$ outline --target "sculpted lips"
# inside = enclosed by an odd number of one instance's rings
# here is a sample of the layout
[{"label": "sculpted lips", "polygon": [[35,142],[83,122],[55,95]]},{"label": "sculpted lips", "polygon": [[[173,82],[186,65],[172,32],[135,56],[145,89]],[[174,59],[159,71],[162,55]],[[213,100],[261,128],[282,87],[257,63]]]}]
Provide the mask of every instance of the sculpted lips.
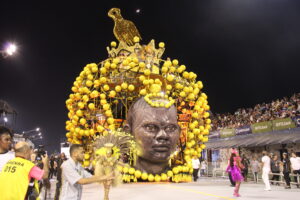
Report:
[{"label": "sculpted lips", "polygon": [[157,145],[153,145],[152,148],[153,149],[158,152],[168,152],[170,150],[170,146],[165,144],[155,144]]}]

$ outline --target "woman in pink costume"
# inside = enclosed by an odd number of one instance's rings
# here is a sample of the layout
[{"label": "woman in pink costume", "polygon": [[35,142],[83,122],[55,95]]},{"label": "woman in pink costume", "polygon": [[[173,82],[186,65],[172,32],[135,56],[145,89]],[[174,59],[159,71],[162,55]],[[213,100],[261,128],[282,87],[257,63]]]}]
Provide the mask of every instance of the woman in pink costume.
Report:
[{"label": "woman in pink costume", "polygon": [[227,172],[230,172],[233,180],[236,183],[234,191],[234,196],[236,197],[240,197],[239,191],[241,182],[244,180],[244,179],[241,173],[241,169],[243,169],[243,165],[241,163],[241,159],[238,155],[238,152],[235,150],[233,150],[231,154],[230,161],[229,159],[229,164],[227,168]]}]

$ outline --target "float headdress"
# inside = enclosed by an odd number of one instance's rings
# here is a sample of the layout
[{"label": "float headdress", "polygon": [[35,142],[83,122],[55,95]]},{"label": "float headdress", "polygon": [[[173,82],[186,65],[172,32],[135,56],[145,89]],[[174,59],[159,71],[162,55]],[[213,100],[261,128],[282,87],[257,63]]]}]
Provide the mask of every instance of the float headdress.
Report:
[{"label": "float headdress", "polygon": [[[95,63],[87,64],[77,78],[73,85],[71,94],[66,102],[67,107],[69,111],[68,115],[69,119],[66,123],[66,128],[68,132],[66,135],[70,143],[79,143],[85,145],[87,154],[92,152],[91,147],[97,138],[110,134],[114,134],[117,128],[122,127],[130,105],[138,98],[144,98],[149,105],[155,107],[169,107],[174,104],[181,113],[184,110],[190,110],[190,113],[186,115],[185,122],[181,124],[184,132],[181,134],[179,150],[173,156],[172,171],[166,175],[172,178],[173,181],[186,181],[191,179],[190,175],[185,177],[183,175],[192,171],[191,160],[192,156],[201,156],[201,152],[205,147],[204,143],[207,142],[211,121],[209,118],[209,107],[206,94],[201,91],[203,85],[201,81],[196,81],[197,76],[195,73],[186,71],[186,65],[180,65],[178,60],[163,60],[162,56],[165,50],[165,44],[161,41],[156,48],[154,40],[152,40],[146,45],[140,44],[141,37],[133,23],[122,18],[119,9],[114,8],[109,11],[109,16],[113,18],[115,22],[114,33],[120,44],[111,41],[110,47],[107,47],[108,54],[108,58],[97,64]],[[149,181],[158,180],[162,180],[154,176]],[[90,164],[87,158],[85,165]]]}]

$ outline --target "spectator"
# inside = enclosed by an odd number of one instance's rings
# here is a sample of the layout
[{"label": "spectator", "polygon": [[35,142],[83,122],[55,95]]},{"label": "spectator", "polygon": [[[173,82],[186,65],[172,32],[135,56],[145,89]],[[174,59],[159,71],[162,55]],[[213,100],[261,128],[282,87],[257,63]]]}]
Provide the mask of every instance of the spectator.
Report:
[{"label": "spectator", "polygon": [[270,162],[271,162],[270,158],[265,150],[264,152],[263,150],[262,155],[263,153],[262,162],[263,166],[262,167],[262,178],[265,185],[265,189],[263,190],[270,191],[271,189],[269,179],[269,174],[271,170],[270,167]]},{"label": "spectator", "polygon": [[[40,180],[48,177],[48,160],[47,156],[42,158],[44,164],[44,168],[43,170],[37,167],[34,163],[30,161],[32,151],[29,145],[25,142],[20,142],[15,145],[15,158],[9,161],[4,165],[3,170],[0,174],[0,189],[1,199],[6,200],[16,200],[27,199],[26,195],[30,195],[27,192],[30,180],[32,178],[36,180]],[[37,198],[37,193],[36,196]]]},{"label": "spectator", "polygon": [[252,172],[254,177],[254,180],[257,184],[258,180],[258,172],[260,169],[259,162],[258,162],[256,157],[254,157],[250,164]]},{"label": "spectator", "polygon": [[201,168],[200,175],[203,176],[205,175],[207,167],[207,163],[206,160],[202,160],[201,163]]},{"label": "spectator", "polygon": [[[280,172],[280,161],[278,160],[278,156],[276,155],[274,155],[272,160],[271,161],[271,169],[272,173],[274,173],[279,174]],[[273,181],[279,181],[277,182],[276,183],[276,185],[279,185],[279,182],[280,175],[273,175],[272,180]],[[272,182],[271,182],[272,184],[274,183]]]},{"label": "spectator", "polygon": [[5,164],[10,160],[14,158],[15,156],[14,152],[10,151],[12,143],[12,135],[11,131],[7,128],[2,126],[0,126],[0,172]]},{"label": "spectator", "polygon": [[282,164],[283,168],[283,173],[286,184],[285,190],[286,189],[291,189],[290,182],[290,177],[289,175],[291,171],[290,167],[290,163],[291,165],[289,158],[288,160],[288,155],[285,151],[283,154]]},{"label": "spectator", "polygon": [[241,126],[250,125],[254,123],[273,120],[279,118],[284,118],[289,117],[300,116],[300,93],[298,93],[289,98],[284,97],[282,100],[275,100],[270,103],[266,103],[258,104],[252,108],[241,108],[237,110],[234,114],[226,113],[228,114],[216,114],[212,116],[212,129],[213,131],[224,128],[236,128]]},{"label": "spectator", "polygon": [[248,157],[247,159],[245,155],[243,155],[242,158],[241,162],[243,166],[244,166],[242,170],[242,174],[244,178],[245,182],[247,182],[248,171],[249,163]]},{"label": "spectator", "polygon": [[196,182],[198,178],[198,173],[200,166],[200,162],[198,157],[196,156],[194,156],[192,160],[193,172],[194,183],[195,182]]},{"label": "spectator", "polygon": [[67,159],[64,153],[61,153],[60,156],[57,161],[57,179],[56,188],[54,200],[59,200],[61,185],[62,187],[62,173],[61,166]]},{"label": "spectator", "polygon": [[112,175],[111,177],[103,176],[104,177],[92,176],[91,174],[84,170],[80,163],[84,160],[84,150],[82,146],[78,144],[73,144],[70,148],[70,154],[71,158],[63,163],[61,167],[62,169],[62,188],[60,196],[60,200],[80,200],[82,195],[82,185],[87,184],[89,184],[97,182],[101,182],[108,179],[113,179]]},{"label": "spectator", "polygon": [[[292,167],[293,172],[295,175],[300,175],[300,157],[297,156],[295,152],[292,152],[290,160],[291,164],[291,169]],[[298,180],[297,176],[295,176],[295,182],[299,183],[300,180]],[[299,188],[299,184],[297,184],[297,188]]]}]

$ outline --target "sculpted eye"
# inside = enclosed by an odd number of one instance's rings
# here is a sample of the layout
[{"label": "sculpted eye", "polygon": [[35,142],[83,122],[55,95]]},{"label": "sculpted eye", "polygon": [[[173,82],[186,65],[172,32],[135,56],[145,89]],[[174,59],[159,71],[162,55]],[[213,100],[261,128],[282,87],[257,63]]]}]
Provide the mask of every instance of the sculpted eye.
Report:
[{"label": "sculpted eye", "polygon": [[168,132],[173,132],[177,130],[179,128],[175,125],[169,125],[165,127],[165,131]]},{"label": "sculpted eye", "polygon": [[145,131],[152,132],[157,132],[159,129],[160,128],[153,124],[148,124],[143,127],[147,130]]}]

